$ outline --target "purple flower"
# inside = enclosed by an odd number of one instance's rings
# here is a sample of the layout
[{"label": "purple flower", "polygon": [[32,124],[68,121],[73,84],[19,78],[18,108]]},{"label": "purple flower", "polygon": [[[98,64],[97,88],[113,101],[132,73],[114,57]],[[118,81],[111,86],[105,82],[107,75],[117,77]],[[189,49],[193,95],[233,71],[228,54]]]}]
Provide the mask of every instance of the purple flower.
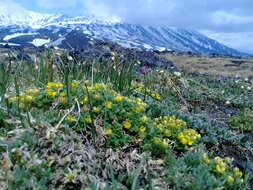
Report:
[{"label": "purple flower", "polygon": [[226,77],[222,74],[220,74],[218,78],[220,79],[224,79]]}]

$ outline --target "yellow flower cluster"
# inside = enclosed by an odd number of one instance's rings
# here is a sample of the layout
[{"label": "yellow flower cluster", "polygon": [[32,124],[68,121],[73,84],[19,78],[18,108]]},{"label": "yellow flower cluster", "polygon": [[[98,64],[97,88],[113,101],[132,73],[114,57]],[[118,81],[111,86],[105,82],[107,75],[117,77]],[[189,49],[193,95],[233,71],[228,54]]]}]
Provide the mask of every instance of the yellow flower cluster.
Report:
[{"label": "yellow flower cluster", "polygon": [[227,168],[227,163],[223,161],[223,159],[219,157],[216,157],[214,158],[216,166],[215,167],[215,172],[220,173],[224,173]]},{"label": "yellow flower cluster", "polygon": [[154,118],[155,122],[154,126],[162,131],[164,136],[166,137],[170,137],[172,134],[172,130],[174,129],[179,130],[184,127],[186,126],[186,122],[185,122],[182,120],[178,119],[177,120],[175,116],[168,117],[170,116],[163,116],[165,117]]},{"label": "yellow flower cluster", "polygon": [[[202,156],[202,160],[203,162],[212,166],[214,172],[221,175],[225,175],[226,182],[230,185],[232,185],[235,181],[236,179],[240,179],[243,175],[239,168],[235,167],[235,168],[230,167],[231,162],[232,164],[233,159],[229,158],[230,157],[222,158],[218,156],[213,159],[209,159],[208,155],[205,153],[203,153]],[[240,181],[243,182],[242,178]]]},{"label": "yellow flower cluster", "polygon": [[138,92],[142,92],[143,88],[144,90],[144,85],[141,83],[134,83],[132,80],[131,87],[133,88]]},{"label": "yellow flower cluster", "polygon": [[70,123],[74,123],[78,121],[73,117],[71,116],[67,116],[66,119],[66,121]]},{"label": "yellow flower cluster", "polygon": [[[56,98],[57,94],[57,92],[55,92],[63,87],[63,84],[59,82],[48,82],[46,87],[48,88],[45,90],[46,95],[51,98],[53,99]],[[62,97],[61,100],[62,101],[63,101]]]},{"label": "yellow flower cluster", "polygon": [[40,94],[40,90],[38,89],[28,89],[27,91],[26,89],[26,94],[31,95],[36,95]]},{"label": "yellow flower cluster", "polygon": [[23,94],[25,95],[20,95],[19,98],[19,108],[22,109],[23,109],[28,105],[33,102],[35,102],[35,97],[29,95]]},{"label": "yellow flower cluster", "polygon": [[233,168],[234,176],[236,178],[240,178],[244,175],[243,174],[240,170],[240,169],[236,167],[237,168]]},{"label": "yellow flower cluster", "polygon": [[87,84],[83,86],[83,90],[86,91],[88,90],[89,92],[100,91],[107,90],[111,88],[112,86],[112,84],[108,83],[110,84],[97,83],[92,86],[89,86],[90,81],[86,81],[85,84]]},{"label": "yellow flower cluster", "polygon": [[36,99],[32,96],[24,94],[25,95],[20,95],[19,97],[19,101],[24,103],[28,103],[36,101],[34,100]]},{"label": "yellow flower cluster", "polygon": [[188,130],[184,130],[184,131],[179,133],[177,137],[180,142],[184,145],[193,145],[194,142],[202,136],[196,131],[192,129],[186,129]]},{"label": "yellow flower cluster", "polygon": [[9,103],[14,103],[18,101],[18,97],[16,96],[12,97],[11,97],[8,99]]},{"label": "yellow flower cluster", "polygon": [[45,91],[48,97],[53,98],[53,99],[57,96],[57,92],[56,92],[52,89],[46,89]]},{"label": "yellow flower cluster", "polygon": [[36,96],[40,94],[40,90],[36,89],[30,89],[25,91],[27,92],[24,94],[18,95],[20,96],[15,96],[11,97],[8,99],[9,103],[14,103],[19,102],[19,105],[18,105],[20,109],[24,109],[26,107],[31,105],[31,104],[36,102]]},{"label": "yellow flower cluster", "polygon": [[96,113],[100,113],[101,112],[101,108],[99,107],[94,106],[92,109],[93,112]]},{"label": "yellow flower cluster", "polygon": [[75,80],[73,80],[71,84],[71,88],[73,89],[77,89],[79,86],[80,82]]},{"label": "yellow flower cluster", "polygon": [[209,164],[211,162],[209,158],[208,157],[207,153],[203,153],[202,156],[202,161],[206,163],[207,164]]},{"label": "yellow flower cluster", "polygon": [[135,91],[145,94],[148,94],[153,98],[157,100],[160,100],[161,99],[160,94],[156,93],[154,93],[149,89],[145,88],[145,86],[141,83],[133,82],[132,81],[131,86]]},{"label": "yellow flower cluster", "polygon": [[108,109],[112,109],[113,103],[109,101],[105,102],[104,101],[104,106]]},{"label": "yellow flower cluster", "polygon": [[63,84],[59,82],[48,82],[46,87],[50,89],[59,89],[63,87]]},{"label": "yellow flower cluster", "polygon": [[142,123],[147,123],[149,120],[149,118],[145,115],[141,117],[140,120]]},{"label": "yellow flower cluster", "polygon": [[163,139],[156,137],[154,139],[154,143],[158,145],[159,145],[164,148],[168,148],[169,145],[171,141],[168,139]]},{"label": "yellow flower cluster", "polygon": [[135,110],[133,111],[137,113],[143,111],[147,105],[147,104],[142,101],[142,99],[138,98],[137,98],[135,102],[137,106]]}]

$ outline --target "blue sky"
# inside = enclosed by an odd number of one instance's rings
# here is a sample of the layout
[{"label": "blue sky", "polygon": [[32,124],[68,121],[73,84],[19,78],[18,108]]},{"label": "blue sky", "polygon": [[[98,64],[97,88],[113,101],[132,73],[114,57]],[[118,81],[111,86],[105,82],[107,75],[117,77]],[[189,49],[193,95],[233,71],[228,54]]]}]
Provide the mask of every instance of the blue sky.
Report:
[{"label": "blue sky", "polygon": [[59,13],[66,14],[72,16],[84,15],[84,7],[82,3],[81,5],[81,1],[69,0],[70,1],[62,0],[64,1],[56,0],[51,0],[53,1],[46,0],[42,1],[38,0],[13,0],[16,2],[21,5],[25,8],[29,10],[30,10],[42,13]]},{"label": "blue sky", "polygon": [[87,15],[91,14],[99,17],[114,18],[120,18],[122,21],[130,23],[148,25],[163,25],[195,29],[227,45],[240,50],[253,53],[253,0],[0,0],[1,1],[10,2],[15,2],[27,9],[43,13],[62,13],[72,16],[83,15]]}]

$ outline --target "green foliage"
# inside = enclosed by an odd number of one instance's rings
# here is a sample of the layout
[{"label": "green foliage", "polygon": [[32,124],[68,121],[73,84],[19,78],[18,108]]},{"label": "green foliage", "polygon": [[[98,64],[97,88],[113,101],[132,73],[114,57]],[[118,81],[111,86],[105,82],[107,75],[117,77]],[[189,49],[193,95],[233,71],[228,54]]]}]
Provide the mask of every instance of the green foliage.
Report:
[{"label": "green foliage", "polygon": [[[238,168],[233,168],[229,159],[230,158],[226,158],[229,162],[226,163],[219,160],[223,160],[219,157],[217,157],[212,161],[208,160],[208,164],[204,158],[208,158],[202,155],[202,159],[199,154],[192,153],[188,153],[180,158],[176,158],[175,156],[171,154],[166,157],[165,161],[168,168],[166,171],[165,180],[171,185],[172,189],[184,189],[195,190],[223,188],[228,189],[246,189],[247,187],[243,180],[248,180],[248,177],[242,178],[241,174],[235,172],[240,172]],[[221,164],[225,167],[224,171],[217,172],[215,168]]]},{"label": "green foliage", "polygon": [[232,117],[229,121],[230,124],[232,128],[243,131],[248,132],[253,132],[253,111],[248,109],[244,110],[243,110],[237,115]]},{"label": "green foliage", "polygon": [[4,96],[7,90],[10,85],[11,78],[12,66],[11,62],[7,63],[0,62],[0,80],[1,78],[0,83],[0,105],[3,100],[4,100]]}]

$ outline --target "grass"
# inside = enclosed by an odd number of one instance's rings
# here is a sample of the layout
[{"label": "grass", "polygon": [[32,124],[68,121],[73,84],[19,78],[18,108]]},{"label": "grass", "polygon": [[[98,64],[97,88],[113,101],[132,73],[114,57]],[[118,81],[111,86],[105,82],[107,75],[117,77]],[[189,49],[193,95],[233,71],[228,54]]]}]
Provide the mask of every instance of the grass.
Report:
[{"label": "grass", "polygon": [[252,58],[245,58],[223,57],[212,57],[209,55],[186,55],[188,54],[180,55],[175,55],[171,53],[166,53],[161,55],[161,56],[170,60],[179,68],[185,70],[193,72],[198,72],[202,74],[206,74],[218,76],[219,75],[223,75],[227,77],[236,77],[236,75],[243,78],[248,78],[253,77],[253,62]]},{"label": "grass", "polygon": [[[0,155],[1,159],[0,184],[3,189],[178,189],[224,189],[249,189],[252,173],[247,172],[252,168],[243,167],[240,163],[248,158],[253,141],[245,141],[250,124],[251,113],[253,109],[253,99],[252,82],[230,78],[218,78],[214,76],[201,76],[183,72],[181,76],[170,71],[159,68],[152,68],[143,74],[139,73],[140,67],[134,63],[122,64],[117,55],[111,61],[101,63],[96,60],[89,64],[82,64],[82,60],[75,60],[75,65],[66,53],[58,57],[49,51],[40,55],[39,61],[32,64],[21,62],[1,62],[1,77],[0,100]],[[237,152],[246,152],[238,158],[231,152],[220,151],[221,147],[231,146],[236,147]],[[246,127],[235,128],[239,123],[245,123]],[[250,166],[250,161],[245,165]]]}]

